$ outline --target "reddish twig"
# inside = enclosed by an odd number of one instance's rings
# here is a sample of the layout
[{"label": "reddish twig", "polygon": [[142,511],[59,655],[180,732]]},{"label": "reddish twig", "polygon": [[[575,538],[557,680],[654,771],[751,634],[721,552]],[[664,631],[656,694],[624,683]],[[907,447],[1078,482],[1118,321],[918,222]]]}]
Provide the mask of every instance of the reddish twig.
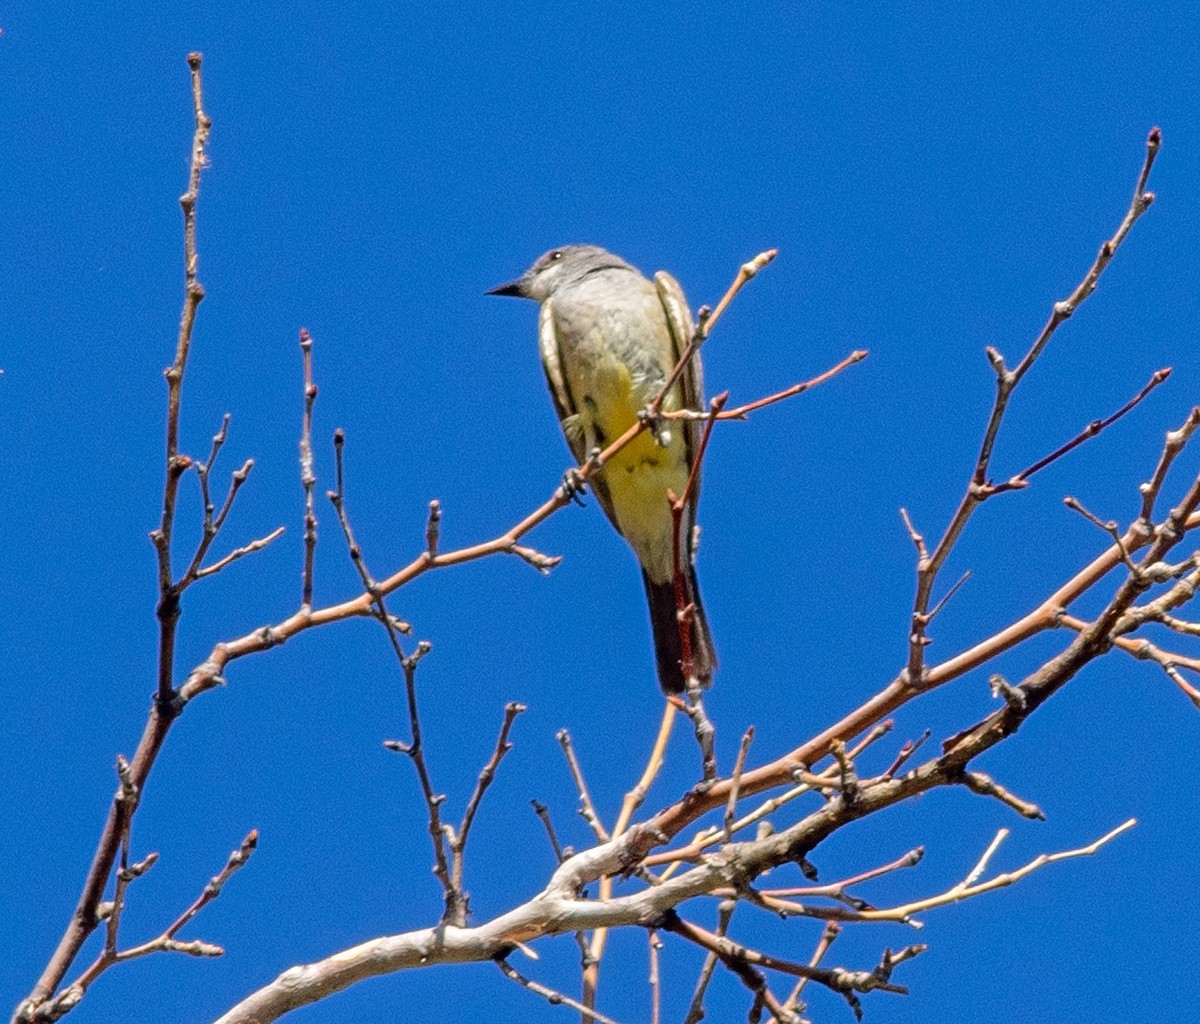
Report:
[{"label": "reddish twig", "polygon": [[36,1009],[28,1020],[47,1022],[58,1020],[78,1004],[92,984],[106,971],[117,964],[160,952],[173,952],[206,957],[221,956],[224,951],[221,947],[201,940],[182,942],[174,937],[206,905],[216,899],[227,880],[245,864],[257,843],[257,830],[252,830],[243,841],[239,849],[233,852],[221,872],[209,881],[198,898],[156,938],[124,950],[118,950],[117,934],[126,891],[130,882],[144,874],[159,858],[154,852],[138,864],[127,864],[127,848],[122,849],[122,863],[118,873],[116,890],[108,919],[105,945],[100,955],[84,972],[51,1000]]},{"label": "reddish twig", "polygon": [[1167,380],[1172,371],[1170,367],[1157,370],[1144,387],[1118,410],[1106,418],[1091,421],[1079,434],[1049,454],[1038,460],[1001,484],[983,483],[980,492],[982,497],[1026,487],[1030,477],[1064,456],[1086,441],[1094,437],[1128,413],[1144,400],[1150,393]]},{"label": "reddish twig", "polygon": [[667,496],[673,523],[673,568],[676,608],[681,646],[680,670],[687,683],[687,701],[677,704],[691,719],[701,752],[703,778],[707,780],[716,777],[716,761],[713,743],[715,730],[704,709],[701,688],[695,677],[694,654],[692,646],[692,626],[695,609],[689,598],[686,580],[690,567],[686,563],[684,536],[684,518],[690,503],[698,502],[699,495],[696,491],[702,465],[717,417],[729,397],[726,391],[710,400],[710,412],[694,455],[683,494],[678,496],[668,489]]},{"label": "reddish twig", "polygon": [[702,306],[697,319],[697,327],[661,390],[650,406],[648,420],[660,415],[666,396],[707,339],[713,328],[743,286],[774,259],[778,251],[772,248],[761,253],[740,267],[735,278],[714,310]]},{"label": "reddish twig", "polygon": [[[175,638],[179,612],[178,594],[173,594],[170,548],[179,479],[192,461],[179,451],[178,438],[181,391],[197,307],[205,294],[199,280],[195,214],[201,172],[206,162],[205,151],[212,123],[203,108],[200,70],[203,57],[197,52],[187,55],[191,78],[195,125],[187,190],[180,200],[184,215],[185,292],[174,361],[165,373],[168,389],[164,498],[160,523],[151,536],[157,555],[159,592],[157,615],[160,622],[156,696],[145,728],[130,765],[131,784],[141,790],[171,725],[183,707],[173,686]],[[55,993],[84,943],[100,922],[97,911],[133,809],[120,800],[113,800],[74,912],[41,977],[14,1015],[14,1020],[34,1020],[37,1009]]]},{"label": "reddish twig", "polygon": [[928,729],[916,740],[906,740],[892,763],[884,774],[885,778],[893,778],[905,762],[912,757],[930,737],[931,733]]},{"label": "reddish twig", "polygon": [[849,367],[867,358],[869,353],[865,350],[855,350],[834,366],[812,378],[771,394],[734,408],[724,410],[713,417],[711,413],[692,410],[678,410],[659,412],[660,417],[666,419],[699,420],[712,418],[723,421],[734,420],[744,421],[749,418],[750,413],[799,395],[833,378]]},{"label": "reddish twig", "polygon": [[970,481],[950,522],[931,555],[918,560],[916,594],[913,607],[906,678],[910,686],[921,688],[926,684],[924,654],[929,603],[936,579],[976,508],[996,491],[988,479],[993,449],[1012,393],[1046,346],[1057,329],[1094,290],[1099,277],[1136,221],[1150,206],[1154,195],[1145,191],[1145,184],[1161,143],[1161,132],[1156,128],[1149,133],[1145,157],[1130,206],[1115,234],[1103,244],[1091,267],[1068,298],[1054,304],[1050,317],[1016,368],[1008,369],[1000,352],[991,347],[986,352],[996,374],[996,395]]}]

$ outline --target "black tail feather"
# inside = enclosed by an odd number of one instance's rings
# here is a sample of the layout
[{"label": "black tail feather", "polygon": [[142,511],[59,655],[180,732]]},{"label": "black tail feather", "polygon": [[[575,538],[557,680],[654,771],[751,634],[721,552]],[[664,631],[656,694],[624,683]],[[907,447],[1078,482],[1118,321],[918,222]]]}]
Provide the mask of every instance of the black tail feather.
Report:
[{"label": "black tail feather", "polygon": [[[659,682],[665,694],[682,694],[687,687],[681,667],[683,653],[681,633],[674,582],[654,583],[643,571],[643,579],[649,605]],[[690,634],[693,674],[705,688],[710,684],[717,660],[709,628],[701,601],[694,569],[688,567],[685,583],[685,603],[693,605],[690,626]]]}]

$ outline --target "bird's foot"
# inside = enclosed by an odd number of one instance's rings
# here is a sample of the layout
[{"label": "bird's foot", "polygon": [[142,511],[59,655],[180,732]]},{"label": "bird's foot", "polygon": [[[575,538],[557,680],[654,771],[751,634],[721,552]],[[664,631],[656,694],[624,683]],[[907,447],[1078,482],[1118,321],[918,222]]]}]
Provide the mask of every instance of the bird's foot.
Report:
[{"label": "bird's foot", "polygon": [[587,492],[587,480],[578,468],[572,467],[564,473],[562,481],[561,488],[564,497],[581,507],[585,506],[581,496]]}]

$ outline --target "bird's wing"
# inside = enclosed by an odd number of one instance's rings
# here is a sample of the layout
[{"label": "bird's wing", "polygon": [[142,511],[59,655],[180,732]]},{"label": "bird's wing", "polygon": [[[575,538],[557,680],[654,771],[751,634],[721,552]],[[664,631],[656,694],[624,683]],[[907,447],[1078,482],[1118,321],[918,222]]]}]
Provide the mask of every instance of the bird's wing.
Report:
[{"label": "bird's wing", "polygon": [[[666,271],[657,271],[654,280],[672,337],[672,362],[667,372],[673,369],[693,337],[694,325],[686,298],[677,280]],[[682,372],[678,385],[682,408],[704,412],[704,386],[701,360],[698,352]],[[686,421],[682,425],[687,447],[687,461],[690,469],[697,454],[703,430],[703,421]],[[700,477],[698,472],[693,499],[689,508],[689,536],[686,540],[689,552],[692,545],[690,533],[695,524],[696,497],[699,493]]]},{"label": "bird's wing", "polygon": [[585,458],[583,433],[579,428],[575,405],[567,384],[561,358],[552,301],[548,300],[541,305],[539,316],[539,347],[543,369],[556,412],[572,453],[579,463]]},{"label": "bird's wing", "polygon": [[[565,437],[572,454],[578,464],[582,465],[588,455],[585,433],[564,373],[552,300],[546,300],[541,307],[539,317],[539,346],[543,368],[551,396]],[[602,474],[590,477],[589,485],[606,515],[615,527],[617,522],[611,496]]]}]

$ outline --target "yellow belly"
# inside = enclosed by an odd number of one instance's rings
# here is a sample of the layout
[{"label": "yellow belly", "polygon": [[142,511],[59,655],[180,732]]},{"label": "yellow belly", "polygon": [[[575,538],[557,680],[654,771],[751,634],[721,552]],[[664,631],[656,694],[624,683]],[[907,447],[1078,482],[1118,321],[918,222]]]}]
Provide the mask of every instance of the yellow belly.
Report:
[{"label": "yellow belly", "polygon": [[[666,424],[659,435],[670,441],[662,446],[650,432],[643,432],[611,458],[602,471],[611,500],[615,525],[631,546],[653,582],[665,582],[673,577],[673,522],[668,499],[668,491],[680,496],[686,486],[688,471],[682,424]],[[628,369],[614,360],[578,382],[581,392],[592,397],[580,411],[586,436],[611,442],[633,425],[653,396],[635,395]]]}]

